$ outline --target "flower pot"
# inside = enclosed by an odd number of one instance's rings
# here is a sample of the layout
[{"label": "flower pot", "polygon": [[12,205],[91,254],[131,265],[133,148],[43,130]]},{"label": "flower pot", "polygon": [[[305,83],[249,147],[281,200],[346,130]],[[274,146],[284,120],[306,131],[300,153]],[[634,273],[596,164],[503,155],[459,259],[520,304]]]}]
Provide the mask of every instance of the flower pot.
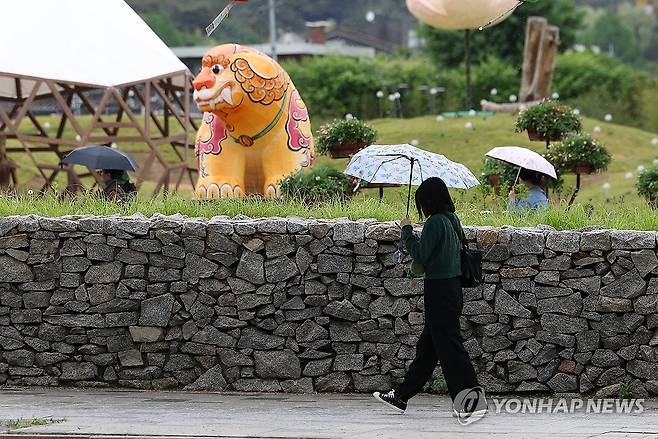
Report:
[{"label": "flower pot", "polygon": [[570,169],[572,173],[577,174],[591,174],[595,172],[596,170],[594,166],[590,163],[586,162],[576,162]]},{"label": "flower pot", "polygon": [[369,144],[360,140],[351,140],[353,141],[341,142],[343,143],[337,142],[333,144],[329,151],[329,156],[334,159],[343,158],[349,158]]},{"label": "flower pot", "polygon": [[562,136],[560,135],[554,136],[550,138],[547,136],[539,133],[536,129],[532,128],[528,128],[527,131],[528,136],[529,140],[534,141],[556,141],[561,140]]},{"label": "flower pot", "polygon": [[487,175],[485,178],[489,185],[493,188],[496,195],[500,195],[501,174],[493,174],[491,175]]}]

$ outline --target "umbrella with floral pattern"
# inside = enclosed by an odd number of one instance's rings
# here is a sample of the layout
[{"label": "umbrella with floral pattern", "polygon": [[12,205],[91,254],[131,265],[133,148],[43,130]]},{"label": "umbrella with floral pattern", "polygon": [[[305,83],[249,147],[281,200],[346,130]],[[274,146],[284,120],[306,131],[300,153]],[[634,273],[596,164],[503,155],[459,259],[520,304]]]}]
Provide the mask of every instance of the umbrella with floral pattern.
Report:
[{"label": "umbrella with floral pattern", "polygon": [[431,177],[440,177],[450,188],[469,189],[480,184],[478,180],[467,167],[462,164],[451,161],[442,155],[426,151],[407,144],[399,145],[374,145],[364,148],[352,157],[344,173],[370,183],[408,184],[407,215],[408,217],[412,185],[419,185],[425,180]]}]

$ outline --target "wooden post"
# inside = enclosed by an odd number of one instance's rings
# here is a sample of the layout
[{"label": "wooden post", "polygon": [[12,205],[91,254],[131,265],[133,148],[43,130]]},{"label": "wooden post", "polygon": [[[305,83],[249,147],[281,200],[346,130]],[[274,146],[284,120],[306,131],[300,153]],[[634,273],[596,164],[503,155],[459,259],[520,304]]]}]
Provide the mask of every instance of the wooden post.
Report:
[{"label": "wooden post", "polygon": [[558,47],[560,43],[559,34],[559,28],[555,26],[549,26],[547,20],[541,17],[530,17],[527,24],[521,87],[519,95],[519,102],[526,102],[544,99],[550,97],[552,79],[555,68],[555,62]]}]

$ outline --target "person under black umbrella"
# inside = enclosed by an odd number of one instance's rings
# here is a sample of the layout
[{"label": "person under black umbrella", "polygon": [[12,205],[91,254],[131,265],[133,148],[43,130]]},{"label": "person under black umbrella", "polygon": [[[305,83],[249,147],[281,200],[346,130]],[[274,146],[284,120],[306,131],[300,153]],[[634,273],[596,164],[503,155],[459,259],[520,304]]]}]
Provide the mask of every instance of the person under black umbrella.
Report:
[{"label": "person under black umbrella", "polygon": [[110,147],[98,145],[77,148],[67,155],[61,164],[76,164],[85,166],[91,169],[97,169],[96,173],[100,182],[104,185],[102,194],[104,198],[112,201],[127,202],[134,200],[137,190],[134,184],[130,182],[127,171],[135,171],[137,166],[132,158],[127,154]]},{"label": "person under black umbrella", "polygon": [[104,186],[102,194],[105,199],[112,201],[125,202],[129,202],[135,199],[137,192],[137,188],[129,179],[128,172],[121,170],[110,170],[98,170],[97,173],[105,186]]}]

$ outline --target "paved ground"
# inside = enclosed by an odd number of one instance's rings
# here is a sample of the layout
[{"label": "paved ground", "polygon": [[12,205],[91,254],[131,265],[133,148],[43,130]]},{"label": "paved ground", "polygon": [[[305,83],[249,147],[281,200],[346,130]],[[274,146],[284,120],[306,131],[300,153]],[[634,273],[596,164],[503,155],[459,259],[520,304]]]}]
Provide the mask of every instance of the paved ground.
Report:
[{"label": "paved ground", "polygon": [[566,414],[491,414],[469,426],[462,426],[451,416],[449,398],[426,395],[415,398],[406,413],[401,415],[390,412],[367,395],[207,394],[180,392],[149,392],[51,389],[0,389],[0,421],[49,417],[66,419],[61,423],[12,431],[0,432],[0,439],[35,437],[61,438],[65,437],[98,438],[115,435],[142,437],[298,438],[400,438],[409,439],[466,437],[471,438],[493,437],[498,438],[658,438],[658,400],[645,400],[643,413],[629,414],[588,414],[581,412]]}]

